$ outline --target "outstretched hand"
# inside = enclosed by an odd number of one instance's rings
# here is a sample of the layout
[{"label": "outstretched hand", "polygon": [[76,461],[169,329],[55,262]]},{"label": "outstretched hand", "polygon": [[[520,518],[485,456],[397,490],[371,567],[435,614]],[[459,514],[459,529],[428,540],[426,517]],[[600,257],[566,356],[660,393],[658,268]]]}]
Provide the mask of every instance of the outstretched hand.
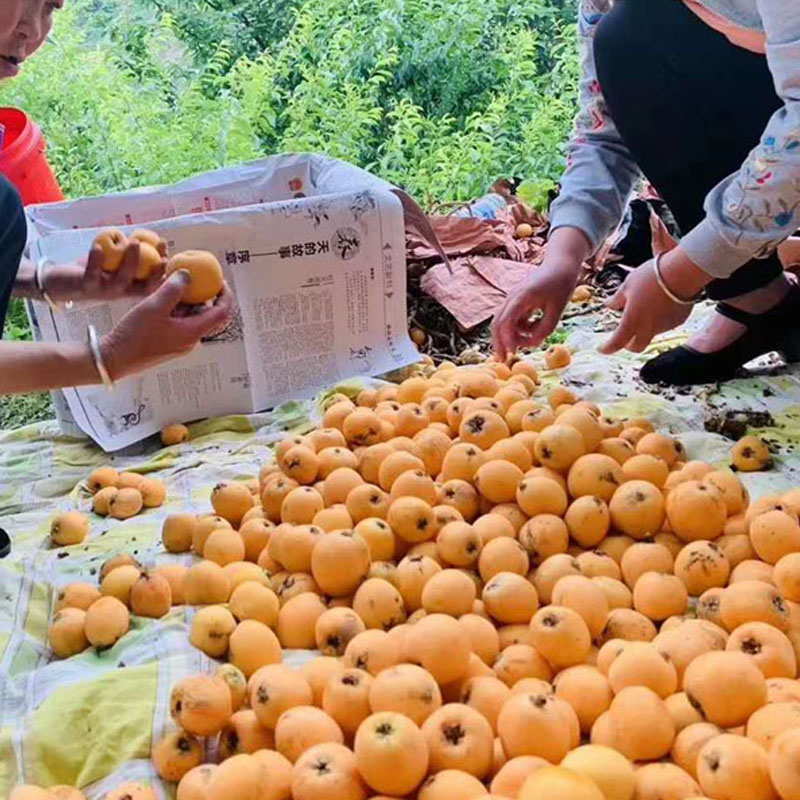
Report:
[{"label": "outstretched hand", "polygon": [[693,307],[675,303],[662,291],[656,279],[653,259],[629,273],[625,281],[607,306],[614,310],[623,312],[621,321],[614,333],[598,350],[602,353],[608,355],[625,348],[634,352],[642,352],[656,335],[673,329],[685,321],[691,313]]},{"label": "outstretched hand", "polygon": [[158,288],[163,278],[166,259],[152,271],[146,280],[136,280],[135,274],[139,264],[139,243],[131,242],[127,248],[120,268],[114,273],[105,272],[102,268],[104,259],[102,250],[98,247],[93,248],[86,259],[82,259],[73,264],[52,266],[46,273],[45,282],[49,294],[57,301],[104,301],[148,296]]},{"label": "outstretched hand", "polygon": [[493,348],[498,358],[504,361],[521,348],[537,348],[556,327],[577,283],[577,270],[544,263],[539,267],[533,269],[529,278],[509,297],[495,316],[492,325]]},{"label": "outstretched hand", "polygon": [[[655,259],[651,259],[630,273],[609,304],[610,308],[623,312],[621,321],[615,332],[599,349],[601,353],[612,354],[624,348],[640,353],[647,347],[655,336],[678,327],[690,316],[693,306],[674,303],[658,284],[655,272]],[[690,260],[679,245],[665,252],[661,260],[661,268],[666,284],[678,297],[689,299],[697,296],[712,278]]]},{"label": "outstretched hand", "polygon": [[182,299],[189,280],[189,274],[182,270],[170,276],[160,288],[128,312],[102,341],[101,346],[104,361],[113,379],[116,380],[164,361],[190,352],[202,339],[224,328],[230,318],[233,307],[233,297],[227,284],[211,306],[192,307],[192,313],[186,313],[187,307],[182,305]]},{"label": "outstretched hand", "polygon": [[529,278],[510,296],[495,316],[492,326],[493,346],[497,357],[504,361],[520,348],[534,348],[539,346],[556,327],[576,286],[583,262],[590,255],[591,245],[587,237],[578,228],[562,227],[553,231],[548,242],[545,258],[541,266],[532,269]]}]

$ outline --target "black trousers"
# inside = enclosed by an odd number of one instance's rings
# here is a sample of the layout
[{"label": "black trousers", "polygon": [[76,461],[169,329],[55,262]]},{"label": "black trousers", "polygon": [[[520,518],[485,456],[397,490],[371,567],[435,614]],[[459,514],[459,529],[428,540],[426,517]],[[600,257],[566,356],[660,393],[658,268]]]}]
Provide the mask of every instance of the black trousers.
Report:
[{"label": "black trousers", "polygon": [[[758,144],[769,119],[783,104],[777,93],[765,57],[737,46],[704,23],[679,0],[620,0],[597,28],[594,47],[598,76],[608,108],[624,141],[638,165],[669,206],[684,234],[704,218],[703,203],[708,192],[725,177],[739,170],[750,151]],[[720,301],[765,286],[783,271],[776,253],[766,259],[751,260],[727,279],[713,281],[708,288],[709,296]]]},{"label": "black trousers", "polygon": [[12,289],[16,278],[27,236],[27,228],[22,203],[16,189],[4,177],[0,175],[0,338],[2,338],[3,327]]}]

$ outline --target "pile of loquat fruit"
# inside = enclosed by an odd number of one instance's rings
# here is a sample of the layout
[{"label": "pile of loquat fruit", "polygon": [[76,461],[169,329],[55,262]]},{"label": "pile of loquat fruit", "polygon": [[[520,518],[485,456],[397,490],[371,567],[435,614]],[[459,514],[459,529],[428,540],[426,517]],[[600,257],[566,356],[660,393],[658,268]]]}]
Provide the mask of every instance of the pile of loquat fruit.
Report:
[{"label": "pile of loquat fruit", "polygon": [[[107,648],[126,633],[129,613],[161,616],[174,604],[197,606],[189,629],[192,644],[220,663],[213,673],[187,677],[173,687],[170,709],[176,728],[153,746],[152,763],[163,780],[177,784],[177,800],[665,800],[800,800],[800,490],[751,500],[737,472],[764,469],[771,463],[767,446],[751,436],[733,446],[730,470],[688,459],[681,442],[642,419],[614,420],[561,385],[545,392],[530,361],[463,368],[428,364],[399,385],[330,397],[319,428],[282,441],[256,481],[219,483],[212,491],[210,515],[174,514],[163,523],[162,542],[168,553],[194,553],[196,561],[147,570],[128,556],[104,564],[100,587],[74,583],[59,592],[50,643],[59,656],[76,651],[62,615],[71,608],[86,614],[84,629],[89,645]],[[153,788],[129,784],[109,794],[107,800],[155,800]],[[18,786],[11,800],[51,800],[62,795]],[[283,662],[286,649],[320,652],[298,668]],[[548,367],[569,362],[565,347],[547,353]]]},{"label": "pile of loquat fruit", "polygon": [[[166,488],[163,482],[157,478],[145,476],[134,472],[118,472],[114,467],[106,466],[95,470],[88,479],[87,485],[93,496],[92,511],[99,516],[110,517],[122,521],[135,516],[145,509],[161,507],[166,499]],[[51,521],[50,534],[52,543],[58,547],[72,546],[83,543],[89,534],[91,526],[90,519],[86,515],[76,511],[68,511],[58,515]]]}]

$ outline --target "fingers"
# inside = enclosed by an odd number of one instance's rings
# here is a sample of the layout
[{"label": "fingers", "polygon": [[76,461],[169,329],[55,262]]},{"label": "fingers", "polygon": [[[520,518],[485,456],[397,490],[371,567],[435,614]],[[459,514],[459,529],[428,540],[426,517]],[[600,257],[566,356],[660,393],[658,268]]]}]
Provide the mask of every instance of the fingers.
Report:
[{"label": "fingers", "polygon": [[496,318],[492,326],[492,338],[493,350],[499,360],[504,361],[508,358],[509,354],[506,344],[506,340],[505,321],[501,319]]},{"label": "fingers", "polygon": [[527,347],[539,347],[551,333],[555,330],[562,316],[563,308],[557,303],[551,303],[545,305],[543,309],[543,316],[532,324],[522,323],[519,327],[520,338],[523,338]]},{"label": "fingers", "polygon": [[649,328],[642,330],[638,330],[635,323],[625,323],[625,319],[612,336],[599,350],[602,354],[609,355],[615,353],[622,349],[626,349],[632,352],[639,353],[643,352],[650,344],[654,336],[654,332]]},{"label": "fingers", "polygon": [[[538,347],[557,326],[562,315],[566,301],[561,302],[558,294],[537,292],[532,286],[531,290],[521,292],[508,300],[496,317],[492,328],[493,346],[499,358],[504,359],[516,352],[521,347]],[[531,322],[531,315],[540,310],[543,316]]]},{"label": "fingers", "polygon": [[627,298],[626,285],[623,283],[621,287],[617,291],[612,299],[607,304],[607,308],[618,311],[622,311],[625,307]]},{"label": "fingers", "polygon": [[214,300],[214,306],[223,306],[227,307],[229,311],[232,310],[234,303],[234,297],[226,281],[224,282],[222,291],[220,293]]},{"label": "fingers", "polygon": [[91,250],[86,261],[86,271],[84,277],[85,282],[98,283],[103,274],[102,267],[104,261],[104,255],[103,251],[99,246],[95,246]]},{"label": "fingers", "polygon": [[649,225],[651,236],[651,245],[654,255],[657,255],[664,250],[660,235],[659,224],[660,220],[654,210],[655,209],[650,208]]},{"label": "fingers", "polygon": [[171,316],[174,318],[184,318],[197,315],[198,311],[204,309],[202,307],[180,304],[173,311]]},{"label": "fingers", "polygon": [[496,318],[496,322],[493,328],[493,339],[498,356],[505,360],[516,352],[520,344],[524,339],[521,332],[529,319],[541,306],[534,292],[530,288],[509,297]]},{"label": "fingers", "polygon": [[491,329],[492,343],[492,351],[497,359],[502,362],[506,361],[508,357],[501,339],[495,326],[493,325]]},{"label": "fingers", "polygon": [[654,255],[666,253],[677,247],[677,241],[672,237],[663,221],[651,207],[650,214],[650,224],[652,247]]},{"label": "fingers", "polygon": [[501,352],[502,348],[502,343],[500,333],[500,329],[502,321],[503,306],[495,314],[492,320],[490,331],[491,329],[492,344],[493,352],[499,357],[504,356]]},{"label": "fingers", "polygon": [[608,355],[612,354],[626,347],[636,334],[637,330],[636,319],[632,311],[629,308],[624,314],[620,323],[616,330],[608,340],[599,348],[599,352]]},{"label": "fingers", "polygon": [[513,324],[513,316],[511,313],[513,302],[513,298],[508,298],[504,304],[496,314],[493,321],[491,330],[492,334],[493,349],[500,360],[505,361],[513,352],[509,339],[509,329]]},{"label": "fingers", "polygon": [[186,288],[189,284],[191,277],[187,270],[179,270],[174,273],[144,302],[153,306],[162,311],[172,312],[181,302]]},{"label": "fingers", "polygon": [[162,283],[164,277],[165,267],[163,262],[157,268],[153,269],[148,277],[145,281],[137,281],[132,288],[141,296],[147,296],[156,292]]},{"label": "fingers", "polygon": [[121,266],[114,276],[115,280],[120,284],[127,287],[132,285],[135,279],[135,273],[138,268],[140,259],[140,248],[138,242],[133,241],[127,246]]},{"label": "fingers", "polygon": [[514,354],[519,348],[519,338],[516,323],[514,317],[507,317],[503,321],[497,332],[497,342],[498,340],[497,354],[500,359],[504,361]]},{"label": "fingers", "polygon": [[633,340],[628,343],[627,349],[633,352],[639,353],[644,351],[648,347],[652,340],[654,335],[652,331],[649,329],[643,332],[637,333]]},{"label": "fingers", "polygon": [[187,333],[197,339],[201,338],[221,329],[230,319],[233,308],[233,296],[226,284],[222,291],[215,301],[214,305],[203,309],[197,314],[187,317],[182,321]]}]

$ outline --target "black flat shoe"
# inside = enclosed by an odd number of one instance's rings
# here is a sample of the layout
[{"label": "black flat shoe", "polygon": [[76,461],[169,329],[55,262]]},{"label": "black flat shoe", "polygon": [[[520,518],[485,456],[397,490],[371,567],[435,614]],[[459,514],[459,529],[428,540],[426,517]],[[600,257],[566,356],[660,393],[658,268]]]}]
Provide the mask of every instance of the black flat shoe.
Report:
[{"label": "black flat shoe", "polygon": [[780,353],[788,364],[800,361],[800,288],[793,286],[785,298],[776,306],[764,314],[756,315],[750,314],[724,303],[719,303],[716,308],[719,313],[746,326],[746,332],[730,345],[714,353],[706,354],[684,345],[665,352],[645,364],[640,373],[642,380],[649,384],[664,384],[676,386],[685,386],[725,381],[734,378],[743,365],[753,359],[773,351]]},{"label": "black flat shoe", "polygon": [[0,528],[0,559],[7,557],[11,552],[11,541],[9,536],[6,531]]}]

